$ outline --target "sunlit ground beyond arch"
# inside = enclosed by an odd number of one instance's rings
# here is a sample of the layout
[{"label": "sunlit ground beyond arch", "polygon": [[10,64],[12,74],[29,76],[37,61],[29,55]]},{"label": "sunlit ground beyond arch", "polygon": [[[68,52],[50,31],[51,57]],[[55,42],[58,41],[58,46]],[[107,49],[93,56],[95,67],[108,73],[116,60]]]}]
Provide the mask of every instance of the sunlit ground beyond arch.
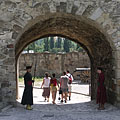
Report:
[{"label": "sunlit ground beyond arch", "polygon": [[[89,85],[87,84],[81,84],[77,81],[74,81],[72,85],[72,92],[73,92],[72,94],[71,101],[68,100],[67,103],[61,103],[59,99],[58,101],[59,93],[57,90],[56,104],[59,105],[71,104],[84,103],[89,102],[91,101],[91,97],[89,95]],[[52,104],[52,97],[50,93],[50,98],[49,102],[45,102],[43,97],[42,96],[43,89],[40,88],[41,84],[40,82],[40,86],[34,86],[33,93],[33,98],[34,104]],[[19,97],[18,102],[21,102],[22,94],[23,94],[24,86],[19,86]]]}]

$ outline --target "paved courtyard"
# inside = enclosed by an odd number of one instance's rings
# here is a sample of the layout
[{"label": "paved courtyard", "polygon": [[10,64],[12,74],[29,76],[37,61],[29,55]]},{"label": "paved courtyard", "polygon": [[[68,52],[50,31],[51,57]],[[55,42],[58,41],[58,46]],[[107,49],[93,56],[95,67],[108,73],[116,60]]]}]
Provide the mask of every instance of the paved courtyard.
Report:
[{"label": "paved courtyard", "polygon": [[[39,88],[41,87],[35,87],[33,91],[34,95],[34,101],[33,110],[31,111],[26,110],[25,107],[20,104],[21,99],[23,91],[24,90],[23,87],[19,87],[19,94],[20,98],[18,101],[17,107],[14,107],[7,110],[1,113],[0,114],[0,120],[9,120],[7,119],[14,120],[120,120],[120,110],[112,105],[106,104],[106,109],[102,111],[97,110],[97,106],[95,103],[95,101],[90,101],[90,97],[88,96],[89,92],[89,85],[75,84],[73,84],[73,90],[71,90],[75,93],[72,93],[72,100],[62,104],[58,99],[59,95],[58,93],[56,101],[57,104],[53,105],[52,102],[51,97],[49,104],[48,102],[44,102],[44,98],[42,96],[42,89]],[[83,95],[84,94],[86,95]]]}]

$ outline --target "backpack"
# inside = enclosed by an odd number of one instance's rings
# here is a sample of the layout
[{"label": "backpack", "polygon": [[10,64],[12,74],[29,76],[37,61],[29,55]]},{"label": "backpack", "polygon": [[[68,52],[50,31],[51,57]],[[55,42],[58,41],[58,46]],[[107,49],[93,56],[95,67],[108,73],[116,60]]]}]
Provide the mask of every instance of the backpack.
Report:
[{"label": "backpack", "polygon": [[71,75],[69,76],[69,80],[68,84],[71,84],[72,83],[72,79]]}]

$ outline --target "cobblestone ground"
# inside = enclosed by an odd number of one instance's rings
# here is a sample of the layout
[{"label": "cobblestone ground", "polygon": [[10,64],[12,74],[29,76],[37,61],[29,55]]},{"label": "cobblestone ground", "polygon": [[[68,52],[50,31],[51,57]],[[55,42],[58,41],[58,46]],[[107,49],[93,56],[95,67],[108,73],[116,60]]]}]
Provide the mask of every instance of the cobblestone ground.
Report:
[{"label": "cobblestone ground", "polygon": [[[57,95],[56,103],[58,104],[53,105],[52,102],[51,97],[49,104],[48,102],[44,102],[44,98],[42,96],[42,89],[35,88],[33,92],[34,92],[34,101],[33,110],[29,111],[25,109],[25,107],[20,104],[21,98],[23,91],[23,87],[21,87],[19,88],[20,98],[18,101],[18,103],[17,107],[15,107],[8,109],[8,110],[1,113],[0,114],[0,120],[9,120],[7,119],[14,120],[120,120],[120,110],[112,105],[106,104],[106,109],[102,111],[97,110],[97,106],[95,103],[95,101],[90,101],[90,97],[88,96],[84,96],[89,94],[89,87],[88,85],[74,84],[73,85],[73,89],[72,91],[76,93],[72,93],[72,100],[62,104],[58,99],[59,95]],[[86,94],[84,95],[82,95],[82,94]],[[79,93],[83,93],[81,94]]]}]

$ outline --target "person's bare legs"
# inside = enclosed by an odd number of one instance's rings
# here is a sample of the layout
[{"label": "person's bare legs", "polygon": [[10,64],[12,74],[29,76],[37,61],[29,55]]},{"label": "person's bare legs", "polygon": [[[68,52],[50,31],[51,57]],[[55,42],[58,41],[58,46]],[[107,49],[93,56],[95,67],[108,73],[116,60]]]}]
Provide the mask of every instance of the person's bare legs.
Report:
[{"label": "person's bare legs", "polygon": [[45,99],[44,101],[46,101],[46,97],[47,96],[44,97]]},{"label": "person's bare legs", "polygon": [[47,102],[49,102],[49,97],[47,97]]},{"label": "person's bare legs", "polygon": [[69,93],[69,100],[71,100],[71,90]]},{"label": "person's bare legs", "polygon": [[57,90],[56,92],[55,90],[54,95],[54,102],[55,104],[56,96]]},{"label": "person's bare legs", "polygon": [[67,101],[67,92],[65,92],[65,104]]},{"label": "person's bare legs", "polygon": [[62,91],[61,97],[61,99],[62,97],[61,102],[63,102],[64,94]]},{"label": "person's bare legs", "polygon": [[54,91],[52,91],[52,101],[54,98]]},{"label": "person's bare legs", "polygon": [[55,104],[56,96],[56,91],[53,91],[52,94],[53,104]]},{"label": "person's bare legs", "polygon": [[68,94],[69,96],[68,95],[70,101],[71,99],[71,83],[68,87]]}]

